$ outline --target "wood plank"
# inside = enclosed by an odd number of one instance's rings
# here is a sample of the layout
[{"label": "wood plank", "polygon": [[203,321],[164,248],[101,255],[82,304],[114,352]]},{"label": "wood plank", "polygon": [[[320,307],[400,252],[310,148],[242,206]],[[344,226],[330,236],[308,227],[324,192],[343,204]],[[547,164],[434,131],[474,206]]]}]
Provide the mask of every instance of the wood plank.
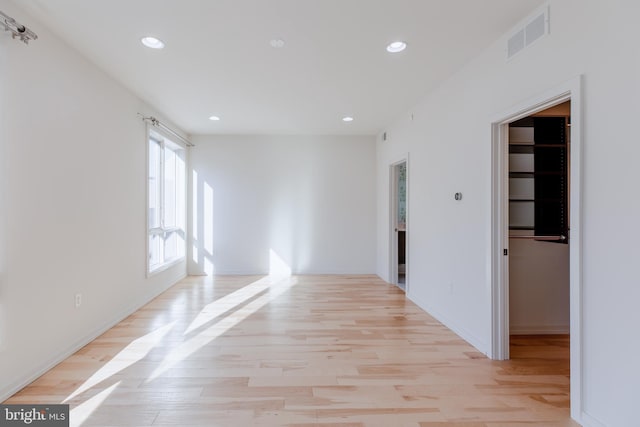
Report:
[{"label": "wood plank", "polygon": [[260,276],[189,277],[111,329],[4,403],[70,403],[72,423],[88,426],[127,425],[148,426],[279,425],[304,426],[447,426],[474,427],[541,426],[554,427],[577,426],[569,418],[569,342],[566,336],[512,337],[512,361],[491,361],[404,297],[404,292],[374,276],[297,276],[279,281]]}]

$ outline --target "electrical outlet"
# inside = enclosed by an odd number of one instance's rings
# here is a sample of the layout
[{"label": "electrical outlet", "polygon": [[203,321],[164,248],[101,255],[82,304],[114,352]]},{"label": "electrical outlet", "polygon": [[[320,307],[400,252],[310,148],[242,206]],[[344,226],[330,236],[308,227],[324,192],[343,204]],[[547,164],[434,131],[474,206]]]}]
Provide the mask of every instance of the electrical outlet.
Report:
[{"label": "electrical outlet", "polygon": [[448,286],[449,292],[451,294],[455,293],[454,292],[454,286],[453,282],[450,282]]},{"label": "electrical outlet", "polygon": [[75,307],[78,308],[81,306],[82,302],[82,295],[81,293],[77,293],[75,296]]}]

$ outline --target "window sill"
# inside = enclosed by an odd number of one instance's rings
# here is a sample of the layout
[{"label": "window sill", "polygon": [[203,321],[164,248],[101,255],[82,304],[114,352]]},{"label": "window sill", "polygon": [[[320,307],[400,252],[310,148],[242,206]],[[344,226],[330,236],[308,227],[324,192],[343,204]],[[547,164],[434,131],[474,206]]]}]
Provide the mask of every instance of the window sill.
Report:
[{"label": "window sill", "polygon": [[186,260],[186,256],[181,256],[183,257],[176,258],[154,268],[155,269],[149,270],[147,272],[147,278],[152,277],[168,269],[173,267],[178,264]]}]

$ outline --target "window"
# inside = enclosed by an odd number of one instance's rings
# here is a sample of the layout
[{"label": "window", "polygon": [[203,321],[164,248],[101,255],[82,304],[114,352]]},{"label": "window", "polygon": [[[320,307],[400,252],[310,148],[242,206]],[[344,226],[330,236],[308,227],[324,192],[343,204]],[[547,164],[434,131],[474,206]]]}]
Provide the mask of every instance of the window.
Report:
[{"label": "window", "polygon": [[185,231],[186,191],[185,148],[154,131],[150,131],[148,143],[148,272],[154,272],[165,268],[185,257]]}]

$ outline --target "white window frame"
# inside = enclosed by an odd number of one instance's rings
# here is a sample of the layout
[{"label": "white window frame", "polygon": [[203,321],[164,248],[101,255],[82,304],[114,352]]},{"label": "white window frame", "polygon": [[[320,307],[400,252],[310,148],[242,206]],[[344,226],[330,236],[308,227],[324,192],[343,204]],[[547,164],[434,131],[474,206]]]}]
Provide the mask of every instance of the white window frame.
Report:
[{"label": "white window frame", "polygon": [[[187,205],[186,201],[187,189],[187,147],[183,144],[174,140],[155,128],[148,126],[145,140],[146,152],[146,196],[145,201],[146,235],[146,269],[147,277],[154,275],[170,268],[177,264],[186,260],[187,244]],[[165,195],[165,178],[164,180],[165,169],[164,164],[165,160],[164,149],[171,149],[174,151],[183,151],[184,171],[182,194],[182,199],[184,203],[182,207],[182,224],[178,223],[174,226],[167,227],[164,225]],[[149,207],[150,189],[149,180],[150,176],[150,144],[151,140],[159,143],[161,148],[159,173],[160,177],[159,201],[159,210],[160,226],[151,228],[150,223]],[[176,256],[168,259],[164,259],[164,245],[160,244],[161,258],[161,263],[151,266],[150,241],[151,235],[162,235],[164,240],[168,234],[177,232],[182,235],[184,244],[180,253]],[[176,207],[176,214],[177,212],[180,207]],[[170,145],[173,148],[166,148]]]}]

